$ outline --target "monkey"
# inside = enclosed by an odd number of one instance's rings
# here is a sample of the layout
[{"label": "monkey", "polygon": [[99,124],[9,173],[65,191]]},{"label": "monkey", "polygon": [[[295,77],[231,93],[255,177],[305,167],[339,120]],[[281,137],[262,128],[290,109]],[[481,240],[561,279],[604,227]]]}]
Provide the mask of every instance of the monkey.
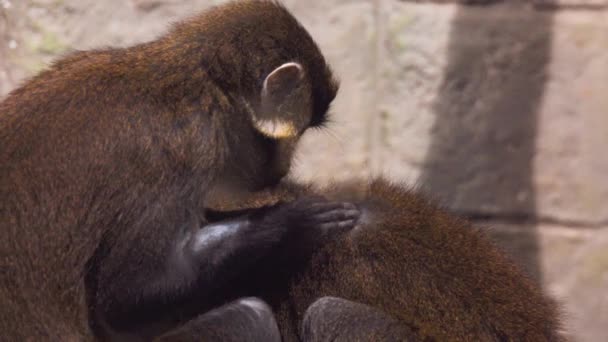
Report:
[{"label": "monkey", "polygon": [[[206,204],[212,197],[259,191],[280,181],[289,171],[295,145],[308,128],[322,128],[339,85],[313,38],[286,8],[273,1],[228,2],[176,24],[156,40],[125,48],[110,48],[70,53],[11,92],[0,104],[0,328],[2,338],[12,341],[133,340],[158,338],[187,323],[198,331],[224,314],[254,330],[245,307],[265,308],[238,297],[221,297],[221,290],[252,264],[279,247],[292,230],[302,227],[297,222],[306,222],[308,228],[322,227],[341,231],[353,227],[360,213],[353,205],[314,197],[268,208],[231,226],[231,221],[211,223],[205,216]],[[272,320],[262,314],[260,336],[274,336]]]},{"label": "monkey", "polygon": [[[484,230],[436,205],[433,200],[417,189],[381,178],[368,181],[354,180],[323,187],[284,181],[279,187],[259,192],[239,203],[219,200],[212,207],[219,220],[222,210],[245,208],[261,208],[268,205],[296,200],[302,196],[319,195],[333,201],[343,201],[354,204],[360,210],[360,216],[354,228],[333,236],[323,235],[321,229],[297,230],[303,234],[292,246],[285,245],[268,256],[276,262],[262,262],[241,275],[242,280],[232,283],[245,285],[229,289],[243,296],[257,296],[270,305],[275,314],[284,341],[565,341],[558,304],[543,293],[542,289],[524,273],[485,235]],[[287,257],[293,248],[304,247],[312,251],[307,259],[295,261]],[[309,232],[317,235],[307,238]]]}]

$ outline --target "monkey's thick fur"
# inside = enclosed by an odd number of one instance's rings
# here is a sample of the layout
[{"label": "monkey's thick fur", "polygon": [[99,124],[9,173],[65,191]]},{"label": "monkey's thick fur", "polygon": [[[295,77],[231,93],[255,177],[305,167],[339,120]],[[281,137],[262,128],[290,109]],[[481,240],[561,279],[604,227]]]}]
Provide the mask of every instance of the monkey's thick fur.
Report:
[{"label": "monkey's thick fur", "polygon": [[[148,338],[170,329],[172,325],[228,301],[214,293],[236,273],[280,241],[285,232],[280,229],[243,231],[235,243],[225,243],[229,250],[205,249],[206,245],[194,243],[205,239],[203,208],[209,196],[219,188],[254,190],[278,182],[288,171],[294,146],[307,127],[321,124],[338,88],[314,40],[287,10],[273,1],[242,1],[219,6],[174,26],[169,32],[156,40],[131,47],[77,52],[64,57],[8,95],[0,104],[0,341],[69,341],[142,335]],[[181,311],[190,296],[205,297],[197,308]]]},{"label": "monkey's thick fur", "polygon": [[[361,209],[361,219],[355,228],[337,239],[332,239],[314,253],[312,259],[296,264],[277,255],[274,269],[255,269],[247,279],[245,293],[263,298],[274,308],[281,332],[288,341],[297,339],[306,310],[321,297],[336,297],[367,305],[382,312],[357,315],[358,307],[347,308],[340,313],[340,302],[326,299],[315,304],[318,308],[308,313],[303,331],[306,337],[345,341],[351,340],[468,341],[562,341],[559,313],[556,304],[542,292],[541,288],[520,271],[485,235],[483,231],[441,209],[412,189],[379,179],[371,182],[353,182],[324,189],[288,184],[250,199],[243,206],[256,207],[279,201],[288,201],[303,195],[318,194],[333,200],[347,201],[356,204]],[[377,313],[391,316],[387,320],[377,319]]]}]

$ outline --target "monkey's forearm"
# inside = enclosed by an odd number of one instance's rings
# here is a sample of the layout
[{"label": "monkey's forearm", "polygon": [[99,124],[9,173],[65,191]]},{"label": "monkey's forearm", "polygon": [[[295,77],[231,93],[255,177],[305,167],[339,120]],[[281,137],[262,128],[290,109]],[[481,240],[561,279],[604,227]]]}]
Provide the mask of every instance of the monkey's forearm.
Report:
[{"label": "monkey's forearm", "polygon": [[277,244],[282,240],[286,227],[273,225],[266,225],[262,222],[253,220],[249,215],[238,217],[209,224],[185,238],[182,250],[177,252],[183,255],[175,261],[183,264],[175,265],[181,269],[190,268],[204,278],[199,280],[202,286],[209,281],[216,285],[218,281],[222,281],[238,273],[245,267],[249,265],[267,253],[271,247]]},{"label": "monkey's forearm", "polygon": [[[129,254],[109,256],[114,259],[110,264],[119,266],[123,264],[118,259],[139,259],[139,268],[128,271],[113,269],[104,270],[108,274],[124,274],[119,278],[104,276],[98,287],[105,290],[100,295],[103,319],[111,329],[121,333],[138,333],[147,336],[153,336],[158,334],[187,318],[205,312],[234,298],[226,298],[218,295],[233,277],[263,256],[281,240],[285,227],[281,225],[266,225],[264,214],[259,213],[253,217],[248,215],[217,222],[195,229],[188,229],[176,232],[171,246],[160,248],[159,254],[142,259],[140,255],[130,255],[141,253],[139,246],[145,245],[146,236],[134,242]],[[162,255],[161,250],[168,250],[168,255]]]},{"label": "monkey's forearm", "polygon": [[259,210],[263,210],[263,208],[251,208],[235,210],[226,211],[207,208],[204,211],[205,215],[205,219],[210,223],[215,223],[232,219],[236,219],[243,218],[254,213],[254,212]]},{"label": "monkey's forearm", "polygon": [[[305,198],[294,202],[256,209],[246,215],[201,226],[191,226],[181,229],[156,228],[157,234],[142,234],[131,237],[131,248],[125,253],[111,253],[113,261],[105,263],[114,265],[97,287],[104,290],[101,298],[104,318],[112,329],[122,332],[146,332],[147,337],[162,331],[159,327],[168,327],[237,298],[238,290],[231,288],[231,280],[248,270],[255,263],[283,248],[282,244],[297,245],[297,241],[308,241],[305,236],[345,231],[353,227],[360,213],[352,204],[331,202],[316,198]],[[286,254],[286,258],[294,259],[300,256]],[[167,236],[159,241],[158,236]],[[155,243],[159,247],[150,249]],[[110,275],[121,274],[118,278]]]}]

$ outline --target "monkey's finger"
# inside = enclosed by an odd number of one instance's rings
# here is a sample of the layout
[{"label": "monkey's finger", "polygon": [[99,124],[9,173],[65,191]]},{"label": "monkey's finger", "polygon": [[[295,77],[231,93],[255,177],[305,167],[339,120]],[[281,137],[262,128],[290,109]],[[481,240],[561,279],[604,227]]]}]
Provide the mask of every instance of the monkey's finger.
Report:
[{"label": "monkey's finger", "polygon": [[333,210],[321,213],[314,215],[314,219],[318,222],[327,222],[349,220],[357,220],[360,216],[360,211],[357,209],[336,209],[338,210]]},{"label": "monkey's finger", "polygon": [[358,208],[353,204],[349,202],[323,202],[319,203],[315,203],[311,204],[310,209],[311,211],[316,212],[325,212],[333,210],[358,210]]},{"label": "monkey's finger", "polygon": [[349,220],[330,222],[332,223],[326,223],[322,224],[319,226],[323,231],[335,233],[336,232],[343,232],[351,229],[355,227],[357,220],[349,219]]}]

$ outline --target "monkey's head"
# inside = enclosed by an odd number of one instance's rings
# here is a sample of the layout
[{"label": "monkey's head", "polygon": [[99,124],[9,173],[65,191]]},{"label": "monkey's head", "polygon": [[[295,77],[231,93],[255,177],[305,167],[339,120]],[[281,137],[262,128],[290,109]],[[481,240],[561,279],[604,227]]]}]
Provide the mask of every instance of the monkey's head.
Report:
[{"label": "monkey's head", "polygon": [[321,127],[326,120],[329,107],[338,92],[338,84],[318,47],[309,34],[284,7],[272,1],[240,1],[216,7],[176,27],[177,37],[197,37],[204,50],[202,61],[206,74],[239,109],[227,121],[226,133],[229,143],[226,165],[218,181],[250,190],[255,190],[278,183],[288,172],[296,145],[303,133],[310,127]]},{"label": "monkey's head", "polygon": [[[320,98],[314,95],[315,88],[320,86],[313,83],[309,69],[301,62],[294,59],[281,64],[267,74],[259,89],[259,99],[245,100],[247,111],[247,116],[250,121],[252,130],[251,139],[254,143],[247,146],[236,146],[239,163],[247,160],[248,169],[237,169],[244,172],[240,174],[240,178],[248,181],[251,186],[250,190],[255,190],[276,184],[289,172],[296,146],[302,135],[311,127],[321,127],[325,121],[330,102],[335,96],[336,88],[328,88],[331,94],[321,93]],[[333,80],[329,77],[321,87],[328,86]]]}]

